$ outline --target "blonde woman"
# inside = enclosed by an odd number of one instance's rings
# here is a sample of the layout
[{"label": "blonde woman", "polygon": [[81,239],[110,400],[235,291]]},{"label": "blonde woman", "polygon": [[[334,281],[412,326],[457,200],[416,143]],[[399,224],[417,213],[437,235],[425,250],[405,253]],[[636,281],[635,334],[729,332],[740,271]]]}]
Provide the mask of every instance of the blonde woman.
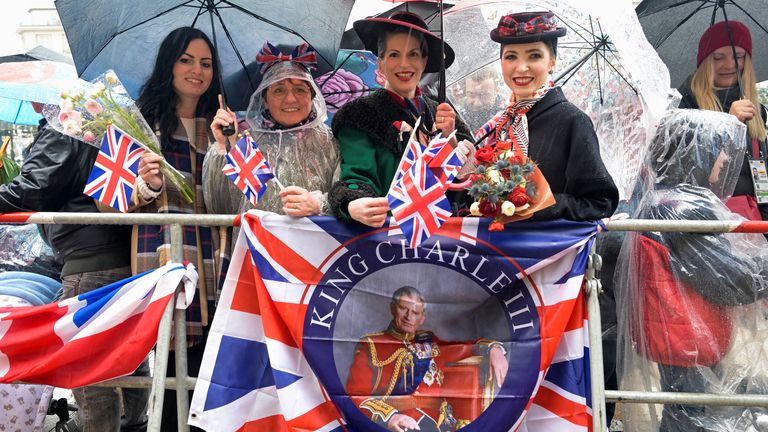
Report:
[{"label": "blonde woman", "polygon": [[727,112],[735,116],[747,126],[747,148],[738,181],[732,198],[726,203],[731,210],[751,220],[768,220],[768,205],[757,203],[751,160],[766,162],[766,130],[765,126],[766,110],[758,101],[755,74],[752,62],[752,40],[750,32],[743,23],[731,20],[717,23],[706,30],[700,39],[697,58],[697,69],[679,90],[683,97],[679,108],[688,108]]}]

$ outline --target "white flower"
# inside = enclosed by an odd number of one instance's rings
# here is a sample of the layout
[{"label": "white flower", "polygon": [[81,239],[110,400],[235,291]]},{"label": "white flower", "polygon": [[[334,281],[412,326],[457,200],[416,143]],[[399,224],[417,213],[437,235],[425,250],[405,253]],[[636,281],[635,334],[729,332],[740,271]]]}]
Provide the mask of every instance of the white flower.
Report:
[{"label": "white flower", "polygon": [[489,180],[491,182],[494,184],[498,184],[504,181],[502,174],[497,170],[495,169],[490,169],[486,171],[486,176]]},{"label": "white flower", "polygon": [[71,100],[67,99],[62,99],[60,102],[60,109],[62,112],[67,111],[73,111],[74,109],[74,105]]},{"label": "white flower", "polygon": [[504,201],[501,207],[501,211],[503,215],[508,216],[513,216],[516,210],[514,204],[508,201]]},{"label": "white flower", "polygon": [[118,82],[118,78],[116,74],[112,71],[111,70],[105,74],[105,79],[110,85],[114,85]]},{"label": "white flower", "polygon": [[72,121],[68,121],[62,125],[64,134],[74,137],[79,136],[82,131],[80,127],[76,122]]},{"label": "white flower", "polygon": [[62,90],[60,93],[60,97],[65,100],[69,98],[70,96],[70,92],[67,90]]},{"label": "white flower", "polygon": [[474,216],[481,216],[481,213],[479,209],[479,203],[477,202],[473,202],[470,207],[470,214]]}]

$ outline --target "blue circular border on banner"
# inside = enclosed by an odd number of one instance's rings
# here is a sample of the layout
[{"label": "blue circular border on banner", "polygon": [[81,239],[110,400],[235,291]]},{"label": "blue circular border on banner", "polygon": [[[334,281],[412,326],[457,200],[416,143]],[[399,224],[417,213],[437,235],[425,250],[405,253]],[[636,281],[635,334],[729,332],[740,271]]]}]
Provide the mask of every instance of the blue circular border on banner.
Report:
[{"label": "blue circular border on banner", "polygon": [[[382,236],[373,232],[358,237],[346,244],[346,250],[328,265],[325,274],[310,297],[304,322],[303,351],[310,365],[334,403],[340,409],[352,431],[386,431],[369,419],[347,396],[335,365],[333,337],[337,312],[357,282],[377,271],[396,264],[421,262],[441,266],[463,274],[472,279],[491,297],[497,298],[506,314],[510,340],[504,342],[508,349],[509,371],[501,388],[488,408],[461,431],[473,432],[496,430],[509,430],[522,416],[536,387],[540,372],[541,352],[540,318],[534,300],[524,282],[514,278],[521,271],[512,257],[501,255],[498,249],[477,240],[476,244],[435,235],[416,249],[407,249],[401,236]],[[435,251],[435,244],[440,249],[442,258],[449,255],[450,259],[434,260],[428,251]],[[342,274],[345,284],[337,282]],[[331,279],[338,280],[329,285]]]}]

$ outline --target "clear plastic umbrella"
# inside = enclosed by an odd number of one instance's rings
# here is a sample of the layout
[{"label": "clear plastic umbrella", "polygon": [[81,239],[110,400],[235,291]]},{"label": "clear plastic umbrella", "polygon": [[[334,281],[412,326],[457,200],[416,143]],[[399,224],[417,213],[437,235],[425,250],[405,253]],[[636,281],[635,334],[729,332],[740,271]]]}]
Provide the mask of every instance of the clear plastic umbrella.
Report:
[{"label": "clear plastic umbrella", "polygon": [[[500,45],[490,40],[489,34],[502,15],[512,12],[552,10],[569,31],[558,43],[558,57],[554,77],[569,99],[591,117],[600,140],[602,157],[624,199],[630,196],[638,174],[649,138],[658,120],[671,103],[677,102],[670,92],[669,72],[646,39],[629,2],[557,0],[511,1],[470,0],[461,3],[445,13],[445,39],[457,52],[457,60],[447,71],[448,94],[473,127],[481,126],[485,119],[478,118],[504,106],[510,93],[501,79],[499,57]],[[477,76],[494,78],[497,91],[494,99],[483,95],[478,103],[478,81]]]}]

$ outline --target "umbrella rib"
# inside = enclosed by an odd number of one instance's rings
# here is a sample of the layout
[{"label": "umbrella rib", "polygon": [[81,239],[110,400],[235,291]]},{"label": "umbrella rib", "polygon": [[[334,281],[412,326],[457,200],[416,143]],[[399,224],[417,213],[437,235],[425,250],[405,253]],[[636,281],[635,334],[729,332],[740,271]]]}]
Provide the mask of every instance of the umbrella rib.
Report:
[{"label": "umbrella rib", "polygon": [[126,32],[133,29],[146,23],[170,12],[181,7],[188,6],[186,5],[196,0],[187,0],[186,2],[182,3],[170,8],[158,13],[154,16],[146,19],[125,29],[119,31],[115,33],[107,44],[116,36]]},{"label": "umbrella rib", "polygon": [[210,13],[214,13],[218,19],[226,36],[232,47],[242,67],[246,74],[252,94],[255,90],[252,83],[253,79],[250,74],[240,52],[239,51],[228,29],[219,13],[217,9],[213,9]]},{"label": "umbrella rib", "polygon": [[665,35],[656,43],[652,46],[657,49],[678,29],[689,20],[696,14],[701,10],[705,8],[705,3],[702,3],[693,11],[682,20],[675,26]]},{"label": "umbrella rib", "polygon": [[680,2],[668,5],[662,8],[650,13],[643,13],[642,15],[638,14],[638,18],[643,18],[662,12],[681,6],[692,3],[692,0],[682,0]]},{"label": "umbrella rib", "polygon": [[[225,3],[234,8],[263,22],[276,27],[286,32],[294,35],[298,37],[308,44],[312,45],[308,40],[296,31],[275,22],[254,13],[238,5],[230,3],[228,0],[222,0],[222,3]],[[333,69],[334,64],[332,63],[324,56],[318,51],[315,53],[321,58]]]},{"label": "umbrella rib", "polygon": [[768,29],[767,29],[759,22],[748,12],[740,5],[736,3],[731,0],[731,4],[732,4],[737,8],[743,12],[747,17],[761,29],[765,32],[768,33]]},{"label": "umbrella rib", "polygon": [[605,59],[609,67],[614,70],[621,79],[632,89],[635,94],[639,94],[637,90],[629,80],[625,77],[623,73],[619,71],[611,61],[607,59],[608,58],[601,53],[597,53],[600,55]]},{"label": "umbrella rib", "polygon": [[[141,25],[145,23],[155,19],[172,11],[183,6],[195,0],[188,0],[187,2],[180,4],[165,10],[152,17],[146,19],[125,29],[118,31],[113,34],[106,40],[97,53],[92,56],[90,62],[97,58],[101,53],[117,36]],[[83,72],[86,70],[84,68]]]},{"label": "umbrella rib", "polygon": [[351,57],[355,53],[353,52],[349,52],[346,57],[339,65],[339,66],[334,68],[332,72],[324,79],[322,83],[319,83],[319,87],[322,89],[326,82],[335,76],[339,69],[341,69]]}]

